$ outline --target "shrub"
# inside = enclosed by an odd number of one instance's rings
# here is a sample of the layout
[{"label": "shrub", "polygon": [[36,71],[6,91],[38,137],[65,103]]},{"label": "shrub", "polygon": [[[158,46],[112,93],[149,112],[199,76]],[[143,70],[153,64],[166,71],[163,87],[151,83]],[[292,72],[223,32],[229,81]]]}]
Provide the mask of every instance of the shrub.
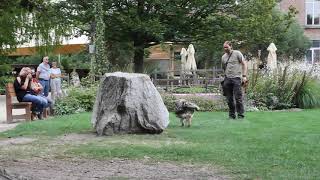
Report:
[{"label": "shrub", "polygon": [[11,62],[14,64],[40,64],[42,61],[42,56],[40,55],[35,55],[31,56],[25,56],[19,57]]},{"label": "shrub", "polygon": [[[76,88],[72,88],[68,89],[68,96],[58,100],[55,104],[55,113],[58,115],[62,115],[71,114],[88,111],[92,111],[95,100],[97,90],[97,86],[89,86],[91,87]],[[209,99],[205,96],[198,96],[193,94],[183,97],[183,98],[192,102],[196,104],[200,107],[200,111],[215,111],[226,110],[227,107],[223,99],[218,98],[214,100]],[[172,94],[161,94],[163,101],[167,108],[171,112],[175,111],[175,101],[180,98]]]},{"label": "shrub", "polygon": [[247,93],[248,98],[253,106],[263,109],[266,107],[269,109],[285,109],[294,107],[305,108],[310,108],[317,107],[319,97],[318,86],[315,79],[314,73],[314,69],[309,69],[301,68],[302,66],[296,66],[287,65],[282,68],[281,67],[272,73],[264,71],[252,72],[250,74],[250,81]]},{"label": "shrub", "polygon": [[92,111],[95,100],[97,90],[97,86],[91,86],[93,87],[85,88],[77,88],[71,87],[73,88],[68,89],[68,96],[67,96],[56,101],[55,106],[55,113],[58,115],[74,114],[75,113]]},{"label": "shrub", "polygon": [[197,93],[217,93],[219,90],[217,88],[211,87],[206,88],[202,87],[178,87],[180,88],[173,89],[172,92],[175,93],[181,93],[185,94],[186,93],[190,94]]},{"label": "shrub", "polygon": [[14,79],[14,77],[10,76],[0,76],[0,94],[4,94],[5,92],[5,85],[10,82],[13,83]]},{"label": "shrub", "polygon": [[[214,100],[210,99],[206,96],[192,95],[191,93],[190,95],[184,96],[183,99],[185,99],[196,104],[200,107],[200,111],[217,111],[226,110],[227,108],[225,101],[221,98],[218,98]],[[163,100],[168,110],[172,112],[175,111],[175,101],[180,98],[173,94],[161,94]]]},{"label": "shrub", "polygon": [[98,87],[100,81],[94,81],[92,76],[88,75],[88,76],[81,79],[81,86],[85,87],[86,88],[94,88]]},{"label": "shrub", "polygon": [[205,97],[199,96],[187,96],[185,99],[190,101],[196,104],[200,107],[200,111],[225,111],[227,108],[225,101],[222,99],[214,99],[216,100],[209,99]]},{"label": "shrub", "polygon": [[305,84],[301,89],[299,94],[295,97],[294,102],[295,102],[296,106],[303,108],[315,108],[320,107],[320,84],[319,80],[311,78],[312,79],[308,79]]},{"label": "shrub", "polygon": [[166,107],[167,107],[168,111],[172,111],[171,112],[175,111],[175,102],[177,99],[176,97],[171,94],[161,94],[161,96]]},{"label": "shrub", "polygon": [[12,69],[10,65],[6,64],[2,64],[1,66],[0,64],[0,94],[4,94],[5,92],[5,85],[10,82],[13,82],[14,81],[14,77],[10,75],[12,74],[11,73]]}]

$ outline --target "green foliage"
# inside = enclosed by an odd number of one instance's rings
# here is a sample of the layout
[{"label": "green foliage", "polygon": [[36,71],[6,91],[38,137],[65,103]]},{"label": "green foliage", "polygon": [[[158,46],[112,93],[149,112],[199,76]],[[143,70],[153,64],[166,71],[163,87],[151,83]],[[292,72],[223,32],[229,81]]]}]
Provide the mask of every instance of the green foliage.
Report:
[{"label": "green foliage", "polygon": [[4,94],[5,92],[5,85],[8,83],[13,83],[14,79],[14,77],[12,76],[0,76],[0,94]]},{"label": "green foliage", "polygon": [[[60,58],[60,64],[63,68],[64,69],[74,69],[72,68],[81,69],[89,69],[90,67],[90,54],[89,54],[86,52],[80,52],[80,53],[69,55],[61,55]],[[19,57],[15,59],[6,60],[6,62],[8,62],[11,64],[40,64],[42,61],[42,56],[38,54],[36,55]],[[58,62],[59,58],[57,55],[50,55],[49,57],[49,61],[53,62],[54,61]]]},{"label": "green foliage", "polygon": [[287,33],[285,33],[283,37],[279,37],[279,38],[276,43],[277,47],[277,51],[278,57],[282,57],[282,59],[287,59],[293,61],[299,60],[304,58],[305,55],[307,50],[311,47],[311,41],[304,34],[304,30],[301,26],[296,20],[288,29]]},{"label": "green foliage", "polygon": [[16,36],[17,30],[23,26],[23,21],[26,9],[20,5],[18,0],[11,0],[13,1],[0,2],[0,22],[1,26],[0,31],[0,54],[1,54],[5,53],[7,49],[4,47],[11,46],[9,47],[14,47],[19,43],[22,38],[18,39]]},{"label": "green foliage", "polygon": [[97,75],[101,75],[109,71],[109,62],[107,58],[106,52],[105,37],[105,26],[104,17],[103,0],[94,0],[94,9],[96,26],[95,33],[95,42],[94,40],[95,48],[95,61],[93,64],[92,70],[91,71],[92,73]]},{"label": "green foliage", "polygon": [[[132,43],[124,42],[118,42],[112,41],[110,42],[106,42],[107,50],[107,57],[110,62],[111,69],[112,68],[118,68],[130,65],[133,61],[134,52],[134,48]],[[124,72],[128,72],[130,71],[126,71]]]},{"label": "green foliage", "polygon": [[14,77],[11,75],[12,67],[10,65],[6,64],[2,64],[1,66],[0,64],[0,94],[4,94],[5,92],[5,85],[10,82],[12,83],[14,81]]},{"label": "green foliage", "polygon": [[[54,47],[62,42],[62,37],[69,37],[71,30],[71,24],[69,23],[67,18],[63,17],[61,13],[57,13],[57,10],[53,7],[54,2],[49,2],[41,0],[33,1],[35,0],[25,0],[21,1],[17,0],[9,0],[11,1],[0,2],[0,13],[1,11],[0,22],[1,26],[0,31],[0,54],[3,54],[13,50],[18,44],[22,44],[26,42],[30,42],[31,39],[35,39],[37,42],[38,49],[41,55],[46,55],[53,51]],[[6,48],[9,46],[11,48]]]},{"label": "green foliage", "polygon": [[[59,58],[61,58],[61,65],[63,68],[64,69],[75,69],[73,68],[80,69],[90,69],[90,54],[89,54],[86,52],[82,52],[80,53],[69,55],[63,55]],[[58,61],[58,57],[54,57],[52,58],[56,61]]]},{"label": "green foliage", "polygon": [[[120,2],[116,0],[109,1],[103,0],[103,11],[108,13],[104,13],[105,31],[105,39],[107,43],[118,42],[122,42],[132,44],[134,53],[133,60],[135,72],[143,72],[144,68],[144,64],[143,59],[145,54],[144,49],[150,46],[152,42],[157,44],[161,42],[186,39],[190,40],[194,39],[198,39],[199,32],[207,31],[202,27],[209,27],[205,25],[208,16],[216,17],[220,18],[216,24],[223,22],[225,14],[228,15],[234,7],[234,1],[206,1],[182,0],[162,1],[158,0],[142,1],[133,0],[133,1]],[[93,8],[92,1],[82,1],[70,0],[68,1],[62,1],[58,3],[62,10],[61,14],[65,14],[74,24],[80,24],[81,31],[91,36],[95,33],[95,29],[99,31],[94,25],[99,22],[94,20],[97,13],[93,14]],[[216,29],[217,26],[210,26],[211,29]]]},{"label": "green foliage", "polygon": [[119,65],[115,65],[111,66],[110,70],[108,71],[113,72],[121,72],[134,73],[133,70],[133,64],[131,63],[129,64],[128,64],[121,66]]},{"label": "green foliage", "polygon": [[4,64],[0,65],[0,76],[9,75],[11,74],[12,69],[11,65],[7,64]]},{"label": "green foliage", "polygon": [[241,2],[233,10],[230,16],[222,18],[218,16],[210,16],[206,22],[206,30],[199,32],[198,36],[203,37],[196,42],[198,63],[200,67],[208,67],[215,66],[219,67],[221,64],[221,57],[223,53],[222,43],[227,40],[232,40],[233,42],[234,49],[241,49],[246,56],[247,60],[257,56],[258,50],[262,50],[261,58],[264,60],[267,56],[268,53],[267,48],[272,41],[277,46],[278,52],[277,50],[278,57],[283,57],[283,59],[297,60],[304,56],[307,50],[310,46],[310,40],[304,35],[302,27],[300,26],[295,18],[297,11],[291,7],[287,13],[280,12],[275,8],[276,2],[275,0],[246,0]]},{"label": "green foliage", "polygon": [[197,95],[187,95],[182,97],[173,95],[174,94],[161,94],[163,100],[168,110],[168,111],[173,112],[175,111],[175,101],[178,99],[185,99],[198,105],[200,109],[200,111],[205,111],[203,112],[210,111],[222,111],[227,109],[226,105],[224,100],[219,98],[213,100],[204,95],[205,96]]},{"label": "green foliage", "polygon": [[55,106],[55,114],[60,115],[72,114],[81,112],[85,112],[92,111],[96,96],[97,88],[98,87],[92,86],[91,87],[81,88],[71,88],[68,90],[68,94],[67,96],[56,101]]},{"label": "green foliage", "polygon": [[250,73],[250,81],[247,95],[250,102],[255,106],[263,109],[266,107],[269,109],[285,109],[294,107],[305,108],[311,108],[318,107],[319,103],[318,96],[319,98],[318,86],[317,81],[312,78],[310,72],[303,71],[297,69],[289,70],[289,66],[286,66],[284,69],[278,68],[276,72],[270,74],[262,71]]},{"label": "green foliage", "polygon": [[187,96],[185,99],[196,104],[200,107],[200,111],[206,112],[209,111],[224,111],[228,108],[227,107],[224,100],[222,99],[209,99],[208,97],[202,96]]},{"label": "green foliage", "polygon": [[303,108],[319,108],[320,106],[320,84],[319,80],[310,78],[306,81],[304,86],[302,87],[301,88],[300,93],[296,95],[294,101],[297,106]]},{"label": "green foliage", "polygon": [[170,92],[175,93],[189,94],[198,93],[215,93],[219,90],[214,87],[210,87],[206,88],[202,87],[179,87],[174,89]]},{"label": "green foliage", "polygon": [[174,112],[175,110],[175,101],[177,100],[175,96],[171,94],[161,94],[162,99],[169,112]]},{"label": "green foliage", "polygon": [[[16,59],[11,61],[12,64],[40,64],[42,61],[42,56],[38,55],[35,55],[31,56],[23,56],[19,57]],[[49,60],[51,58],[50,56]]]},{"label": "green foliage", "polygon": [[97,88],[99,85],[100,81],[94,81],[92,77],[90,76],[88,76],[81,79],[81,86],[87,88],[91,89],[89,88],[97,89]]}]

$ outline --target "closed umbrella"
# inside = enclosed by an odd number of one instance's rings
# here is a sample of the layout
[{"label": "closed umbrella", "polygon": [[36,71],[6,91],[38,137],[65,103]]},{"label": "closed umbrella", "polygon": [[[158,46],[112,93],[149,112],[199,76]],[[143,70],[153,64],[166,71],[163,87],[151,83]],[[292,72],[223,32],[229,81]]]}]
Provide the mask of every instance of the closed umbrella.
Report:
[{"label": "closed umbrella", "polygon": [[195,58],[195,50],[192,44],[191,43],[188,47],[187,52],[188,53],[186,66],[186,70],[196,70],[197,68]]},{"label": "closed umbrella", "polygon": [[276,53],[277,49],[274,43],[271,43],[267,49],[269,52],[267,59],[267,68],[272,71],[276,69],[277,67],[277,55]]},{"label": "closed umbrella", "polygon": [[185,72],[186,68],[186,58],[188,54],[187,55],[187,50],[184,48],[182,48],[180,53],[181,57],[181,71],[184,72]]}]

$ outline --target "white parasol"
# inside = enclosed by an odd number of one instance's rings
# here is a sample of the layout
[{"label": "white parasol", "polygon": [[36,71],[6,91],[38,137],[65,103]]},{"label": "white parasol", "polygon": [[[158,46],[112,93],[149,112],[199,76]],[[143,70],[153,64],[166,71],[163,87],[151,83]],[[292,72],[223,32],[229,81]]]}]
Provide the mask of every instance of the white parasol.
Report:
[{"label": "white parasol", "polygon": [[267,59],[267,68],[272,71],[276,69],[277,67],[277,55],[276,53],[277,49],[274,43],[271,43],[267,49],[269,52]]},{"label": "white parasol", "polygon": [[195,50],[192,44],[191,43],[188,47],[187,51],[188,55],[186,65],[186,70],[196,70],[197,68],[196,62],[195,59]]},{"label": "white parasol", "polygon": [[186,68],[186,61],[187,63],[186,58],[188,54],[187,55],[187,50],[184,48],[182,48],[180,53],[181,57],[181,71],[184,72]]}]

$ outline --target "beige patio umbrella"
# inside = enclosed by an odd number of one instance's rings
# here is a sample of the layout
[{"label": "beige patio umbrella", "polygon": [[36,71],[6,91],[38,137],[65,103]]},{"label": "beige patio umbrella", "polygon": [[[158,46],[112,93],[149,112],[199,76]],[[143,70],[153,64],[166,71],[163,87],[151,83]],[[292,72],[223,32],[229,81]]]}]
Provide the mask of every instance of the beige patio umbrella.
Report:
[{"label": "beige patio umbrella", "polygon": [[188,54],[187,55],[187,50],[184,48],[182,48],[180,53],[181,57],[181,71],[184,72],[185,72],[186,68],[186,61],[187,63],[186,59]]},{"label": "beige patio umbrella", "polygon": [[267,59],[267,68],[272,71],[276,69],[277,67],[277,55],[276,53],[277,49],[274,43],[271,43],[267,49],[269,52]]},{"label": "beige patio umbrella", "polygon": [[193,45],[191,43],[188,47],[187,52],[188,53],[186,65],[186,70],[188,71],[192,70],[196,70],[197,68],[196,62],[195,59],[195,50]]}]

